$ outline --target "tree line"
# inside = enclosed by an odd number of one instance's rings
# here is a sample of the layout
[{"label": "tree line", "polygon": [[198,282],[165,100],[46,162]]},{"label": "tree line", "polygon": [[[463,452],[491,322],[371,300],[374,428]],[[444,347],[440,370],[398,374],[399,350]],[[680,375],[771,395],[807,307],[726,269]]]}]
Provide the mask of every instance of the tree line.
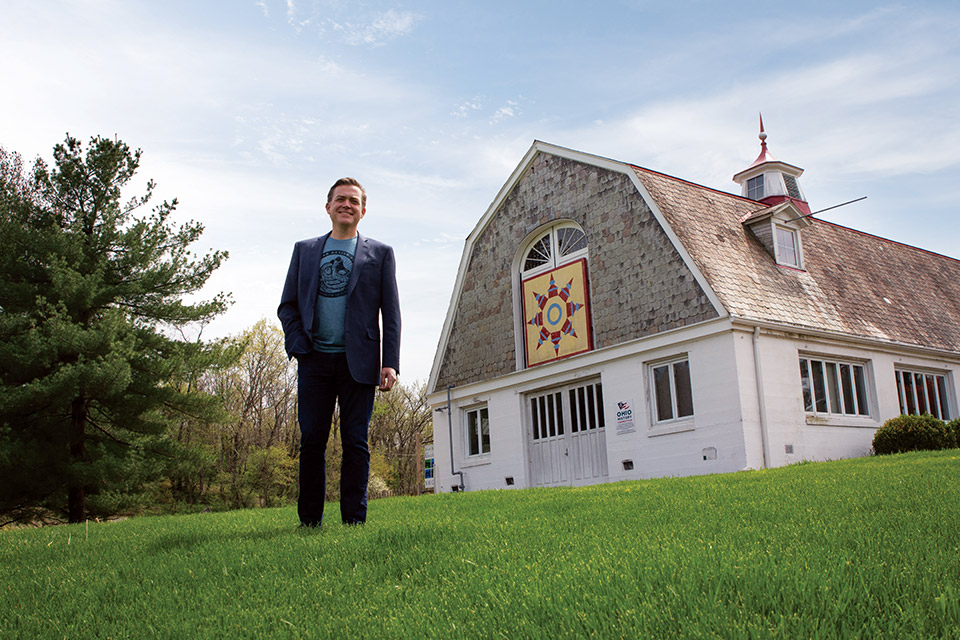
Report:
[{"label": "tree line", "polygon": [[[298,439],[295,364],[286,358],[280,328],[263,319],[236,337],[203,341],[203,328],[230,306],[227,293],[189,303],[228,256],[224,250],[198,255],[190,251],[204,230],[198,222],[172,223],[177,200],[151,206],[154,182],[147,182],[145,193],[125,200],[124,190],[137,172],[142,153],[119,141],[94,136],[86,146],[70,135],[53,149],[53,165],[39,159],[27,170],[20,155],[0,148],[0,523],[77,521],[126,513],[281,505],[296,498]],[[431,419],[421,383],[378,394],[370,429],[371,494],[417,493],[421,485],[421,446],[432,439]],[[328,451],[329,499],[336,499],[339,442],[336,423]]]}]

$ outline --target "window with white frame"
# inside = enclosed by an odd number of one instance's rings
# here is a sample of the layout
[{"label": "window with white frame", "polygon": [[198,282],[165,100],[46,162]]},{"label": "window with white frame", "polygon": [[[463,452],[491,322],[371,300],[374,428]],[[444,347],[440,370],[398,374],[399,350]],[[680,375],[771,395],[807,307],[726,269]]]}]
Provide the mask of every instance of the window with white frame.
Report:
[{"label": "window with white frame", "polygon": [[587,250],[587,242],[585,234],[577,224],[571,221],[564,221],[544,231],[542,235],[530,245],[525,254],[521,263],[521,273],[525,277],[537,272],[550,269],[585,255]]},{"label": "window with white frame", "polygon": [[691,418],[694,413],[689,361],[687,356],[672,360],[653,364],[649,366],[654,424],[661,424]]},{"label": "window with white frame", "polygon": [[804,406],[807,412],[825,414],[869,416],[870,412],[865,369],[863,364],[822,359],[810,357],[801,357],[799,361]]},{"label": "window with white frame", "polygon": [[486,406],[469,409],[465,411],[466,425],[466,430],[467,456],[477,456],[490,453],[490,439],[488,410]]},{"label": "window with white frame", "polygon": [[797,231],[780,225],[775,225],[776,245],[776,260],[780,264],[797,268],[801,267],[798,235]]},{"label": "window with white frame", "polygon": [[758,201],[764,197],[764,175],[762,174],[749,179],[747,180],[747,197],[753,200]]},{"label": "window with white frame", "polygon": [[920,414],[927,413],[944,420],[950,420],[953,415],[949,408],[946,380],[946,376],[942,374],[897,369],[895,371],[901,414]]}]

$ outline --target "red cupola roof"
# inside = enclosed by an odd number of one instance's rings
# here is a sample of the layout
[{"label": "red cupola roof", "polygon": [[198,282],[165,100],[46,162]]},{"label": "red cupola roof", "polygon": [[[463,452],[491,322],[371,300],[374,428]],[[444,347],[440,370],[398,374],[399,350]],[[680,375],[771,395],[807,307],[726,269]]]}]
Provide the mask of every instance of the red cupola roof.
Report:
[{"label": "red cupola roof", "polygon": [[805,198],[800,190],[798,180],[804,169],[775,159],[769,151],[767,145],[767,135],[764,129],[761,113],[759,138],[761,142],[761,150],[755,161],[747,168],[733,176],[733,180],[741,186],[742,195],[770,206],[789,200],[805,213],[809,214],[810,210]]}]

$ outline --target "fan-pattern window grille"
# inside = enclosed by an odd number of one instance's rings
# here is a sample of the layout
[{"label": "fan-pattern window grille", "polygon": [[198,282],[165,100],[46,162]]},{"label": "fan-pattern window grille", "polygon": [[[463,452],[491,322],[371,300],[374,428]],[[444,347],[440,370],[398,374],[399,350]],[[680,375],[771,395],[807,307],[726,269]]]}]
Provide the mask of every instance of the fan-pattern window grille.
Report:
[{"label": "fan-pattern window grille", "polygon": [[523,260],[522,269],[524,273],[530,272],[545,266],[551,268],[558,266],[586,252],[587,246],[586,236],[579,227],[568,224],[563,226],[557,226],[544,233],[540,238],[536,240],[527,252]]}]

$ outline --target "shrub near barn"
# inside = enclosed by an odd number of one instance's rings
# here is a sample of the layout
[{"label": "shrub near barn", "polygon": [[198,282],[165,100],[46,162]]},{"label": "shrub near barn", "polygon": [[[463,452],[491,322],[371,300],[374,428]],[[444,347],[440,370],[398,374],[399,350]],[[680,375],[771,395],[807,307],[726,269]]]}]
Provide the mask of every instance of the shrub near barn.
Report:
[{"label": "shrub near barn", "polygon": [[902,415],[886,421],[877,431],[873,440],[873,451],[879,455],[912,451],[935,450],[956,447],[957,420],[952,421],[949,426],[941,420],[929,414],[920,415]]},{"label": "shrub near barn", "polygon": [[960,418],[956,418],[946,423],[946,427],[950,441],[948,444],[949,447],[956,448],[960,447]]}]

